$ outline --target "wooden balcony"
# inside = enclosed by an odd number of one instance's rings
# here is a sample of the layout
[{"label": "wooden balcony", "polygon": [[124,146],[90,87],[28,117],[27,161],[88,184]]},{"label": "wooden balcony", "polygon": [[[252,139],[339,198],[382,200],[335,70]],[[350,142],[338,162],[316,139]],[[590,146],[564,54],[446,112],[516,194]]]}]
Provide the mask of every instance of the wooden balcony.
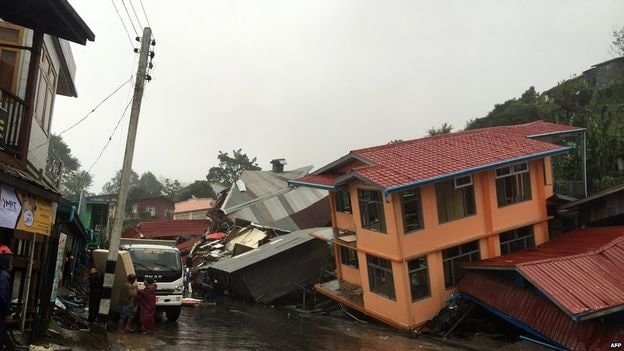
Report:
[{"label": "wooden balcony", "polygon": [[20,160],[24,160],[25,156],[20,153],[21,142],[26,142],[29,140],[21,141],[21,129],[24,123],[24,117],[26,109],[26,104],[24,100],[13,94],[5,90],[0,88],[0,150],[14,158]]}]

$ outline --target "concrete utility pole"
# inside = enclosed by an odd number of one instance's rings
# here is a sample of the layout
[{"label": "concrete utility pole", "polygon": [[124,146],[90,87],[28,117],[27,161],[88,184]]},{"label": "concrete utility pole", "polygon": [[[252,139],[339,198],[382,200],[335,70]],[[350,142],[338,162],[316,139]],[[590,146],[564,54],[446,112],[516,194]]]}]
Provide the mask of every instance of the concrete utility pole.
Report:
[{"label": "concrete utility pole", "polygon": [[109,314],[116,264],[119,248],[120,239],[124,216],[129,184],[129,180],[132,169],[132,163],[136,137],[138,121],[146,76],[147,62],[150,55],[151,29],[147,26],[143,32],[139,61],[134,92],[125,152],[121,176],[121,181],[115,212],[114,222],[110,237],[109,251],[104,278],[102,297],[99,308],[99,313],[105,315]]}]

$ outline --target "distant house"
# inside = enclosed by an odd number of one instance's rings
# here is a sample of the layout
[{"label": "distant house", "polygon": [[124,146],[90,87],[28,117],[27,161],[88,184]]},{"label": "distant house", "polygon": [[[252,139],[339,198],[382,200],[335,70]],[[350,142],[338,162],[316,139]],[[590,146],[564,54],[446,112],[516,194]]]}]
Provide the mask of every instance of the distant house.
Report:
[{"label": "distant house", "polygon": [[600,88],[604,88],[608,86],[618,79],[624,79],[624,56],[605,61],[592,66],[592,67],[582,73],[584,79],[591,84],[599,87]]},{"label": "distant house", "polygon": [[151,220],[170,219],[173,217],[174,207],[174,202],[167,197],[162,195],[152,196],[129,201],[131,208],[130,215],[129,217],[133,219],[147,219]]},{"label": "distant house", "polygon": [[330,240],[334,245],[337,279],[316,286],[317,291],[353,308],[398,328],[410,329],[420,326],[437,314],[456,289],[463,276],[462,263],[498,256],[541,244],[549,240],[546,199],[553,195],[552,157],[569,152],[570,148],[546,141],[557,136],[582,133],[585,129],[538,121],[520,125],[488,128],[447,134],[355,150],[307,176],[289,182],[292,186],[311,187],[330,191],[331,217],[334,235]]},{"label": "distant house", "polygon": [[304,176],[311,170],[312,166],[303,167],[295,170],[284,171],[285,159],[272,160],[273,166],[272,171],[243,171],[238,180],[231,187],[220,208],[223,213],[232,219],[240,219],[264,226],[287,231],[295,231],[301,229],[326,226],[331,222],[330,215],[328,194],[326,190],[303,187],[292,187],[288,186],[288,180],[296,179]]},{"label": "distant house", "polygon": [[198,219],[207,219],[207,211],[215,205],[215,199],[209,198],[190,198],[190,199],[183,201],[175,203],[173,218],[175,220]]}]

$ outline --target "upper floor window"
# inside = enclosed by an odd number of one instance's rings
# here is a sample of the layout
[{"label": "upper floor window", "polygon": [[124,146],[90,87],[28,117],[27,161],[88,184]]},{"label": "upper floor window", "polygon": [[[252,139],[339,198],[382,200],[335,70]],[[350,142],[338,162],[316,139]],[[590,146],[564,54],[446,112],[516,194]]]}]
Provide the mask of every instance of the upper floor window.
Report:
[{"label": "upper floor window", "polygon": [[404,232],[407,233],[424,227],[423,222],[422,209],[420,193],[420,188],[415,188],[417,189],[412,189],[401,192],[401,201],[403,217],[404,227]]},{"label": "upper floor window", "polygon": [[380,232],[385,233],[386,229],[384,212],[382,195],[380,191],[359,189],[358,191],[359,205],[362,227],[363,228]]},{"label": "upper floor window", "polygon": [[463,276],[463,272],[461,267],[461,263],[475,261],[480,259],[480,250],[478,241],[474,241],[443,250],[443,265],[445,282],[445,286],[447,289],[455,287],[459,282]]},{"label": "upper floor window", "polygon": [[531,199],[531,188],[529,168],[528,163],[526,162],[496,169],[496,183],[497,201],[499,207],[505,206],[516,203],[529,200]]},{"label": "upper floor window", "polygon": [[351,213],[351,205],[349,192],[343,191],[338,191],[336,192],[335,193],[335,199],[336,211],[339,212]]},{"label": "upper floor window", "polygon": [[428,269],[427,258],[428,257],[424,256],[408,261],[408,272],[410,280],[410,286],[412,301],[415,301],[425,297],[431,296],[430,289]]},{"label": "upper floor window", "polygon": [[435,184],[437,204],[438,216],[439,223],[444,223],[476,214],[474,190],[472,176],[468,176],[458,177],[451,180],[443,181]]},{"label": "upper floor window", "polygon": [[35,107],[35,119],[47,135],[48,131],[49,132],[57,80],[57,74],[52,62],[51,58],[47,50],[44,45],[41,55],[40,70]]},{"label": "upper floor window", "polygon": [[371,255],[367,255],[368,274],[370,291],[382,296],[395,300],[396,298],[393,277],[392,263],[388,260]]},{"label": "upper floor window", "polygon": [[[0,45],[0,88],[17,95],[17,86],[19,67],[19,59],[20,53],[18,49],[9,48]],[[22,30],[6,23],[0,23],[0,44],[21,45]]]},{"label": "upper floor window", "polygon": [[344,265],[350,266],[351,267],[358,268],[359,266],[357,251],[353,249],[348,247],[340,246],[340,253],[341,263]]},{"label": "upper floor window", "polygon": [[501,255],[507,254],[523,249],[528,248],[535,247],[535,241],[534,234],[532,225],[525,227],[505,232],[499,234],[499,238],[501,251]]},{"label": "upper floor window", "polygon": [[156,216],[156,208],[152,206],[149,206],[145,208],[145,212],[151,216],[154,217]]}]

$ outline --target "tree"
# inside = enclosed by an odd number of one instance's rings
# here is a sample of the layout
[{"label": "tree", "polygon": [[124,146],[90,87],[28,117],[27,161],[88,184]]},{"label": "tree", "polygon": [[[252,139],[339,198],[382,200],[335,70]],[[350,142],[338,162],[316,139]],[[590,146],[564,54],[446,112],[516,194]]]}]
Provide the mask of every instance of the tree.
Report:
[{"label": "tree", "polygon": [[172,182],[169,178],[165,178],[163,182],[163,193],[169,198],[175,201],[177,201],[177,197],[179,192],[181,191],[182,187],[178,180],[176,179],[175,178]]},{"label": "tree", "polygon": [[216,195],[209,182],[205,180],[197,180],[192,183],[184,187],[176,194],[175,201],[183,201],[188,199],[192,197],[203,198],[212,198],[216,199]]},{"label": "tree", "polygon": [[[121,174],[122,170],[119,170],[113,178],[108,182],[103,185],[102,192],[105,194],[115,194],[119,193],[120,187],[121,178]],[[129,189],[136,187],[139,183],[139,177],[137,173],[132,170],[129,181]]]},{"label": "tree", "polygon": [[73,156],[69,147],[60,136],[52,134],[49,140],[49,155],[62,161],[63,165],[60,182],[60,190],[64,197],[71,200],[76,200],[80,197],[80,192],[89,188],[92,184],[92,176],[84,170],[80,170],[81,163],[77,158]]},{"label": "tree", "polygon": [[162,195],[163,187],[162,183],[156,178],[154,174],[148,171],[148,172],[143,173],[139,179],[137,186],[139,190],[141,196],[155,196]]},{"label": "tree", "polygon": [[428,130],[427,132],[429,136],[433,136],[443,134],[447,134],[451,132],[453,128],[453,126],[445,122],[438,128],[433,127]]},{"label": "tree", "polygon": [[624,26],[619,30],[613,31],[613,39],[612,44],[610,48],[611,52],[616,56],[624,56]]},{"label": "tree", "polygon": [[218,159],[219,161],[219,166],[210,168],[207,176],[206,177],[208,182],[214,182],[219,183],[225,186],[231,186],[238,178],[243,170],[261,170],[256,161],[256,157],[250,160],[248,156],[239,148],[238,150],[233,150],[233,154],[231,158],[226,151],[226,153],[219,151]]},{"label": "tree", "polygon": [[61,192],[65,198],[76,201],[80,198],[81,191],[88,189],[92,184],[93,180],[91,175],[87,172],[83,170],[72,172],[61,184]]}]

